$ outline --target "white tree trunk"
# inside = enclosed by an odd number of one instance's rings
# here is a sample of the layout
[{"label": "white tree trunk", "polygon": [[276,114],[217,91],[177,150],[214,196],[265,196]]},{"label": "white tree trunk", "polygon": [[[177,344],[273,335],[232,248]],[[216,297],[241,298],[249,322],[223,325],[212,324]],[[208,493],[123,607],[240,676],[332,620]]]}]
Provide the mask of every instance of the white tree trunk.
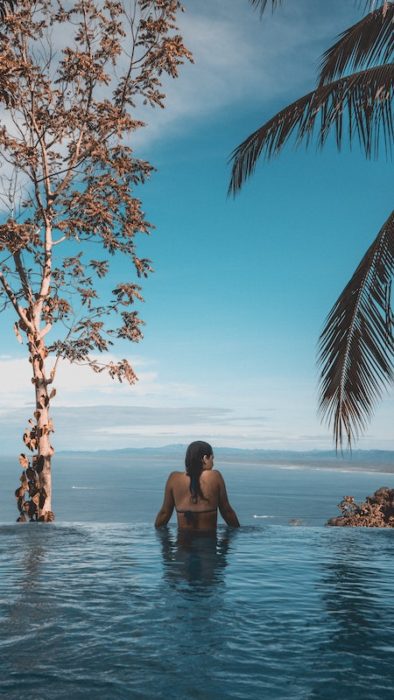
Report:
[{"label": "white tree trunk", "polygon": [[38,475],[39,487],[43,491],[38,506],[38,520],[54,520],[52,509],[52,499],[51,458],[54,453],[54,450],[50,442],[50,435],[53,430],[52,422],[49,416],[50,400],[50,396],[48,390],[48,382],[45,372],[45,365],[46,349],[43,339],[36,339],[33,343],[34,351],[32,355],[33,375],[33,380],[35,385],[36,407],[35,415],[36,421],[36,435],[37,457],[35,467]]}]

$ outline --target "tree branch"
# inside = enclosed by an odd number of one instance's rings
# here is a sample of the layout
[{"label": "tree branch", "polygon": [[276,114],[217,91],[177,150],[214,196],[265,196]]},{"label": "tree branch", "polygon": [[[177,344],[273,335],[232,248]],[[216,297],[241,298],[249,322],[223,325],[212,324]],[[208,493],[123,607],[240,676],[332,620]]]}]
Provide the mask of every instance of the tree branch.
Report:
[{"label": "tree branch", "polygon": [[34,303],[32,290],[30,286],[22,260],[20,251],[18,249],[13,256],[17,272],[21,281],[22,286],[26,299],[32,308]]},{"label": "tree branch", "polygon": [[30,329],[30,330],[34,330],[33,324],[28,320],[25,309],[20,305],[14,292],[10,286],[5,276],[0,269],[0,283],[2,284],[3,288],[14,308],[19,317],[26,327]]}]

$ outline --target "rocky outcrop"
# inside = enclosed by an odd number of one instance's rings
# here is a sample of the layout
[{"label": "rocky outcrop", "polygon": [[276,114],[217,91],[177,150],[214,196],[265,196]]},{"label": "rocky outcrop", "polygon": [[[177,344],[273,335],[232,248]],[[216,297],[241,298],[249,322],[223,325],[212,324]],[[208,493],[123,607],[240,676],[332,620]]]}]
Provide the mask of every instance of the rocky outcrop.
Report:
[{"label": "rocky outcrop", "polygon": [[394,490],[387,487],[381,487],[371,496],[367,497],[363,503],[357,504],[352,496],[345,496],[338,506],[341,512],[341,516],[331,518],[326,524],[330,526],[363,527],[377,527],[381,528],[394,527]]}]

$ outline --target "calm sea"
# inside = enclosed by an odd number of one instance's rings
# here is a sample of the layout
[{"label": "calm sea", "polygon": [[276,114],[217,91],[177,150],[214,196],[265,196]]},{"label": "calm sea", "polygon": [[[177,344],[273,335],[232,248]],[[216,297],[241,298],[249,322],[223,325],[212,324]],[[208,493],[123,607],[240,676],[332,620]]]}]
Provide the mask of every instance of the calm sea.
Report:
[{"label": "calm sea", "polygon": [[[379,700],[392,697],[394,648],[391,626],[394,609],[393,576],[394,532],[390,530],[323,528],[326,518],[336,514],[336,504],[346,493],[361,499],[384,484],[394,488],[394,475],[293,468],[272,468],[244,463],[219,465],[228,485],[229,497],[243,524],[238,532],[221,525],[215,537],[179,538],[174,524],[158,533],[151,524],[160,505],[165,477],[177,464],[127,457],[84,457],[59,456],[56,463],[54,508],[58,519],[54,525],[16,525],[12,491],[17,485],[19,470],[10,460],[1,459],[0,545],[0,695],[6,700],[41,697],[53,700],[213,699],[277,700],[293,698]],[[295,518],[300,526],[288,525]]]}]

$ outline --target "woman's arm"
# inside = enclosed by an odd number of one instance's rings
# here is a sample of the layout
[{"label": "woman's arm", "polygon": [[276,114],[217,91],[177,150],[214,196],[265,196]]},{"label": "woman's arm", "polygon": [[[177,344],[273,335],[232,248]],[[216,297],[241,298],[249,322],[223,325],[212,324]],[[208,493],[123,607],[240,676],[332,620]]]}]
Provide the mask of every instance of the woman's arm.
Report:
[{"label": "woman's arm", "polygon": [[231,506],[228,499],[225,483],[223,478],[220,472],[216,471],[218,477],[219,485],[219,499],[218,504],[220,513],[226,524],[232,527],[236,528],[241,527],[235,512]]},{"label": "woman's arm", "polygon": [[158,513],[155,522],[155,527],[158,528],[165,526],[169,521],[171,517],[175,505],[172,488],[173,472],[168,478],[165,488],[164,498],[162,507]]}]

